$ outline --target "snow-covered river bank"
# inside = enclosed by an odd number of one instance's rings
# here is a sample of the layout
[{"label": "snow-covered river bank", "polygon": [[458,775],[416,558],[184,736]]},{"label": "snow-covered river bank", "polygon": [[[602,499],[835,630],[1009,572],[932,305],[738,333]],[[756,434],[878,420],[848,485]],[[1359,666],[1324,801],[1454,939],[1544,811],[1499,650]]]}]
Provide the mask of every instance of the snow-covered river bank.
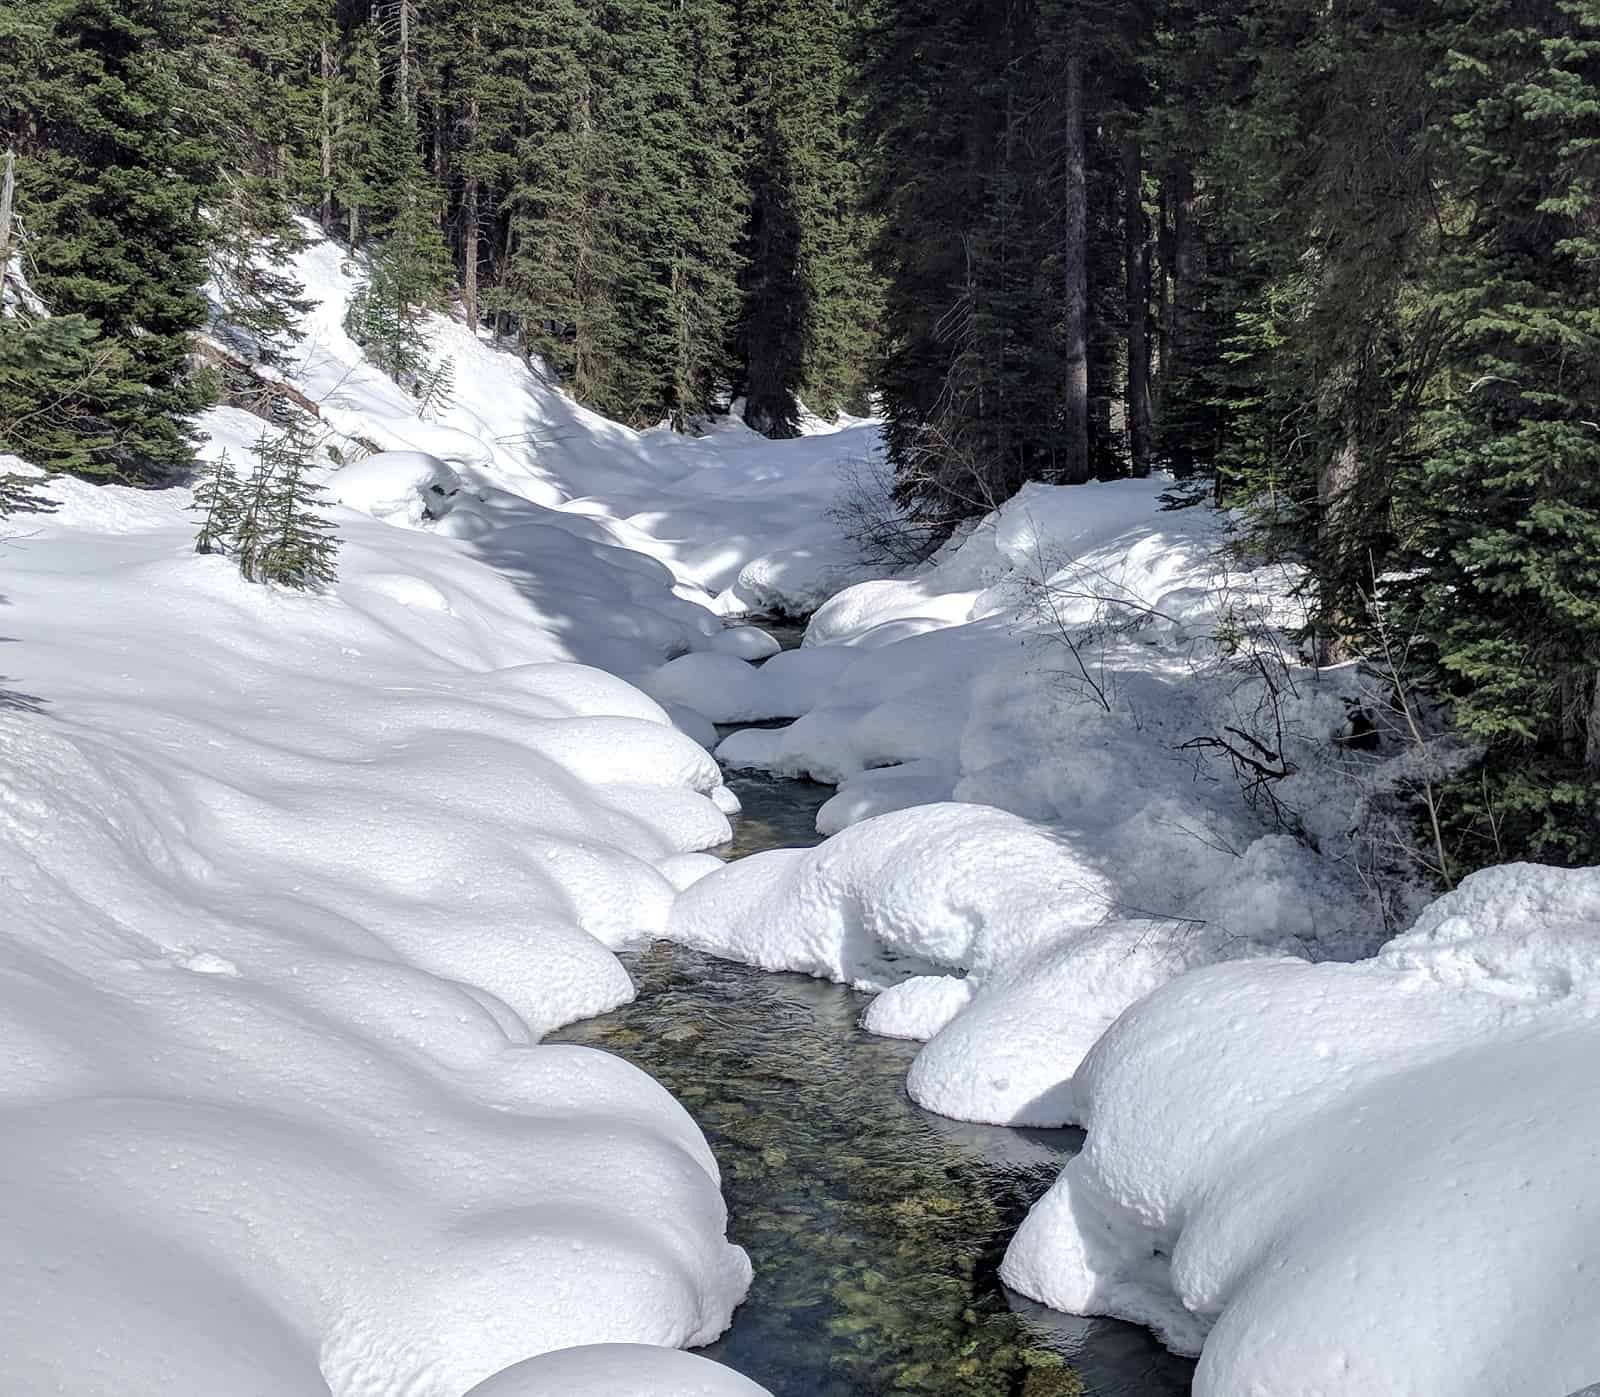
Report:
[{"label": "snow-covered river bank", "polygon": [[[924,1112],[907,1097],[903,1084],[917,1045],[867,1034],[858,1025],[870,998],[845,986],[790,974],[770,974],[665,942],[622,957],[639,990],[631,1005],[562,1030],[550,1040],[602,1047],[645,1069],[689,1108],[720,1162],[731,1238],[751,1254],[755,1279],[727,1334],[703,1353],[754,1379],[777,1397],[874,1397],[887,1391],[972,1397],[1178,1397],[1189,1392],[1193,1364],[1166,1352],[1146,1331],[1112,1321],[1071,1319],[1006,1290],[997,1276],[1000,1258],[1019,1221],[1081,1144],[1081,1132],[968,1125]],[[816,843],[815,814],[832,790],[803,781],[746,774],[729,782],[745,808],[734,820],[733,857]]]}]

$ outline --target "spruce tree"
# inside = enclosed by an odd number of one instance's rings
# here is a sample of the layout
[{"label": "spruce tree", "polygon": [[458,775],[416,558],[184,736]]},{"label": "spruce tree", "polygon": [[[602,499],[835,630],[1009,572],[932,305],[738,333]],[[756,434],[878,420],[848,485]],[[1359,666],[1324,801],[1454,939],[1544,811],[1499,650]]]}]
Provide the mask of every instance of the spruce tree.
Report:
[{"label": "spruce tree", "polygon": [[275,583],[301,590],[317,590],[332,584],[337,578],[336,558],[339,544],[334,524],[319,512],[323,504],[323,489],[309,478],[314,464],[314,443],[299,424],[292,424],[269,447],[273,485],[268,501],[269,518],[263,546],[256,559],[256,580]]},{"label": "spruce tree", "polygon": [[425,326],[427,313],[444,308],[454,279],[453,263],[438,222],[438,194],[416,147],[414,128],[403,114],[395,110],[385,121],[382,145],[390,178],[386,194],[373,205],[371,225],[377,236],[369,258],[366,281],[351,299],[345,328],[378,366],[407,387],[415,388],[427,366],[429,342]]},{"label": "spruce tree", "polygon": [[744,238],[738,349],[747,423],[772,437],[796,433],[800,401],[827,415],[844,406],[863,407],[876,343],[876,283],[865,256],[868,230],[860,210],[861,178],[849,125],[853,118],[849,85],[851,29],[837,0],[747,0],[738,10],[738,50],[750,207]]},{"label": "spruce tree", "polygon": [[193,508],[200,513],[200,525],[196,535],[195,551],[201,554],[226,553],[233,543],[240,516],[243,486],[226,451],[222,451],[215,460],[203,467],[194,488]]},{"label": "spruce tree", "polygon": [[184,62],[197,17],[191,4],[151,0],[19,0],[0,13],[0,48],[8,80],[0,91],[0,139],[18,152],[16,198],[28,236],[27,253],[35,288],[57,315],[85,317],[124,352],[122,379],[139,391],[106,393],[89,407],[106,425],[71,467],[82,472],[146,482],[170,480],[192,461],[191,415],[204,404],[204,388],[188,371],[189,337],[203,321],[204,236],[199,209],[214,177],[215,149],[207,134],[208,113]]},{"label": "spruce tree", "polygon": [[128,373],[129,355],[121,343],[101,337],[94,323],[81,316],[36,316],[25,312],[0,317],[0,449],[53,472],[96,475],[104,461],[116,458],[123,424],[138,420],[140,390]]},{"label": "spruce tree", "polygon": [[256,446],[257,462],[248,480],[236,488],[224,486],[221,498],[237,500],[235,507],[222,506],[227,524],[231,527],[231,550],[245,579],[260,583],[275,583],[303,590],[316,590],[335,581],[338,540],[332,523],[319,513],[324,491],[310,479],[314,463],[314,443],[304,425],[296,420],[275,435],[263,432]]},{"label": "spruce tree", "polygon": [[290,266],[305,242],[290,216],[286,195],[260,180],[245,175],[225,174],[209,217],[211,284],[217,299],[217,315],[212,331],[226,338],[232,348],[254,363],[282,368],[295,347],[304,337],[297,320],[313,307]]},{"label": "spruce tree", "polygon": [[1410,574],[1391,601],[1417,628],[1441,691],[1453,697],[1460,728],[1488,744],[1483,768],[1451,791],[1451,809],[1468,865],[1521,853],[1559,862],[1591,862],[1600,856],[1600,484],[1600,432],[1593,421],[1600,396],[1600,238],[1593,215],[1600,172],[1600,5],[1523,0],[1509,5],[1463,0],[1450,11],[1449,58],[1433,81],[1440,107],[1431,135],[1453,196],[1444,219],[1442,256],[1431,267],[1431,304],[1451,326],[1439,392],[1428,415],[1417,469],[1403,477],[1399,507]]},{"label": "spruce tree", "polygon": [[589,189],[600,140],[593,121],[591,61],[600,40],[586,9],[573,0],[534,0],[505,35],[503,79],[494,88],[495,102],[480,113],[480,120],[493,120],[508,153],[504,166],[506,220],[501,247],[501,277],[490,301],[493,309],[520,322],[525,340],[582,400],[593,401],[604,380],[596,361],[597,345],[607,339],[609,284],[601,264],[600,219]]}]

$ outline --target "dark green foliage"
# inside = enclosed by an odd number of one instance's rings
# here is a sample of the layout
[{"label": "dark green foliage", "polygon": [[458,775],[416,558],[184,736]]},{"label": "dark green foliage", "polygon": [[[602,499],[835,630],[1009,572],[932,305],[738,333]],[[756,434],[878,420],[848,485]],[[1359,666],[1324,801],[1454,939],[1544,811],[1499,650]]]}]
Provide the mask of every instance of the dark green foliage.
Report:
[{"label": "dark green foliage", "polygon": [[318,590],[335,582],[338,541],[333,524],[319,513],[323,490],[309,478],[314,465],[315,444],[304,424],[295,421],[275,435],[263,433],[256,446],[257,462],[248,479],[239,479],[225,453],[205,471],[195,490],[195,507],[202,517],[195,550],[201,553],[224,553],[234,558],[244,578],[255,583],[274,583],[302,590]]},{"label": "dark green foliage", "polygon": [[308,478],[314,463],[314,444],[303,429],[293,426],[258,449],[272,482],[261,545],[242,567],[249,580],[275,583],[302,590],[322,589],[337,580],[336,559],[339,544],[334,525],[318,512],[322,504],[323,489]]},{"label": "dark green foliage", "polygon": [[350,301],[345,328],[373,362],[399,382],[415,390],[428,369],[428,338],[424,322],[429,311],[443,308],[453,276],[450,258],[436,219],[427,203],[427,186],[419,167],[414,166],[397,205],[385,223],[384,235],[371,251],[366,280]]},{"label": "dark green foliage", "polygon": [[1565,862],[1594,858],[1600,802],[1600,430],[1595,421],[1600,394],[1600,235],[1596,199],[1600,170],[1600,6],[1589,2],[1492,4],[1463,0],[1449,9],[1449,59],[1433,81],[1437,109],[1431,134],[1440,167],[1450,174],[1450,197],[1427,282],[1428,306],[1448,331],[1416,449],[1418,464],[1398,482],[1396,508],[1410,577],[1404,592],[1438,686],[1455,699],[1459,726],[1487,743],[1479,807],[1465,832],[1479,845]]},{"label": "dark green foliage", "polygon": [[284,367],[294,346],[304,339],[296,321],[312,307],[301,284],[286,267],[305,243],[287,213],[287,204],[276,190],[246,176],[224,175],[220,196],[210,215],[210,269],[219,304],[213,330],[237,352],[256,363]]},{"label": "dark green foliage", "polygon": [[237,528],[242,491],[242,484],[225,450],[214,461],[203,467],[195,484],[193,508],[200,513],[200,526],[196,537],[195,552],[202,554],[226,552]]},{"label": "dark green foliage", "polygon": [[93,323],[79,315],[38,318],[24,314],[0,317],[0,449],[51,471],[96,474],[102,462],[116,457],[126,424],[138,420],[139,390],[128,378],[129,353],[121,343],[101,337]]},{"label": "dark green foliage", "polygon": [[878,376],[890,456],[897,468],[902,496],[934,514],[954,517],[981,512],[1006,498],[1029,478],[1054,479],[1059,473],[1065,344],[1060,315],[1066,272],[1055,192],[1062,160],[1059,69],[1048,61],[1044,18],[1032,3],[938,5],[921,0],[884,4],[869,34],[868,121],[873,143],[873,209],[879,218],[878,261],[885,275],[888,350]]},{"label": "dark green foliage", "polygon": [[777,438],[796,434],[801,399],[822,415],[865,406],[877,336],[877,284],[865,256],[869,230],[859,206],[861,177],[850,142],[849,54],[851,30],[836,0],[747,0],[739,8],[738,66],[743,97],[750,210],[744,235],[738,346],[747,423]]},{"label": "dark green foliage", "polygon": [[166,0],[21,0],[0,11],[0,139],[17,150],[17,195],[33,287],[56,314],[85,316],[125,355],[119,378],[138,387],[138,393],[110,392],[84,404],[106,427],[78,451],[73,470],[145,482],[169,479],[187,468],[191,457],[190,415],[204,404],[200,388],[187,372],[189,337],[202,322],[205,237],[199,209],[212,177],[214,150],[185,83],[187,46],[195,31],[195,7]]}]

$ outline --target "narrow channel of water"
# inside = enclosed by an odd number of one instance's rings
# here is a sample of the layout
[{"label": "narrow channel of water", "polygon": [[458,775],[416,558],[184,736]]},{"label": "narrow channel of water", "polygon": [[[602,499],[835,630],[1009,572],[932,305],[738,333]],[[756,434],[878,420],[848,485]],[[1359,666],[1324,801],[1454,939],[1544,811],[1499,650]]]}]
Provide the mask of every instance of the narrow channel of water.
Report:
[{"label": "narrow channel of water", "polygon": [[[756,1280],[729,1333],[705,1352],[784,1397],[879,1397],[899,1393],[962,1397],[1178,1397],[1189,1392],[1193,1365],[1168,1355],[1140,1328],[1059,1316],[1003,1290],[996,1271],[1006,1243],[1029,1204],[1045,1190],[1081,1140],[1077,1132],[1012,1130],[959,1124],[919,1110],[904,1093],[904,1076],[918,1045],[875,1038],[856,1027],[867,996],[802,976],[769,974],[659,941],[624,957],[640,991],[634,1004],[555,1035],[619,1053],[659,1079],[693,1113],[721,1163],[731,1237],[751,1251]],[[729,781],[744,803],[727,856],[817,843],[814,814],[831,789],[812,784],[737,773]]]}]

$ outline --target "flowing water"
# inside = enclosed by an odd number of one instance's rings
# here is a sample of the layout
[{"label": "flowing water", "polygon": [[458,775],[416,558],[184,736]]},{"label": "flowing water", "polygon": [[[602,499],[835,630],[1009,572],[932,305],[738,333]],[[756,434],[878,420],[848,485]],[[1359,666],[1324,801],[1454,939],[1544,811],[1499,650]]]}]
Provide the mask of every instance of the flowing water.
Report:
[{"label": "flowing water", "polygon": [[[1193,1365],[1167,1354],[1140,1328],[1059,1316],[1005,1290],[996,1273],[1007,1241],[1025,1212],[1081,1143],[1080,1133],[973,1126],[930,1115],[911,1104],[902,1083],[918,1045],[872,1037],[855,1026],[868,998],[843,987],[796,975],[770,974],[659,941],[623,957],[640,991],[633,1004],[555,1035],[620,1054],[660,1080],[694,1115],[720,1162],[731,1238],[749,1249],[756,1272],[753,1287],[724,1338],[704,1352],[785,1397],[883,1397],[899,1393],[962,1397],[1178,1397],[1189,1392]],[[814,814],[832,789],[805,782],[736,773],[729,781],[745,806],[726,857],[815,844]]]}]

